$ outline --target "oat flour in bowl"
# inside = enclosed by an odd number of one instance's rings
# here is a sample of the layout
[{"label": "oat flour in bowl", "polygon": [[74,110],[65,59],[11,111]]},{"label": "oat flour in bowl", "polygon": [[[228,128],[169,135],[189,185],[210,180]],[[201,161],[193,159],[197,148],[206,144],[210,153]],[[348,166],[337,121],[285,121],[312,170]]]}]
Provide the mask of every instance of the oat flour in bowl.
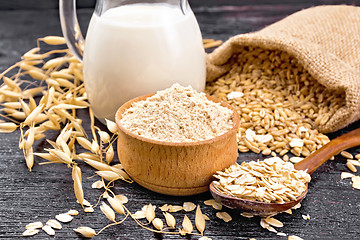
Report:
[{"label": "oat flour in bowl", "polygon": [[207,99],[205,93],[200,93],[194,90],[190,87],[184,87],[178,84],[174,84],[170,88],[160,91],[143,101],[136,102],[123,113],[120,123],[126,129],[140,136],[147,138],[161,141],[176,142],[191,142],[207,140],[223,134],[233,127],[232,117],[233,111],[214,102]]}]

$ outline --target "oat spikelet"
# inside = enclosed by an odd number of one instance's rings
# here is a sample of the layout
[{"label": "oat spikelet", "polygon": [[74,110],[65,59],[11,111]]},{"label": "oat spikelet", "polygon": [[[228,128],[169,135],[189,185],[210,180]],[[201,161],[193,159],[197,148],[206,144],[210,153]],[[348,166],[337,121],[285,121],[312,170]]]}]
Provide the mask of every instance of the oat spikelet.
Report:
[{"label": "oat spikelet", "polygon": [[98,153],[100,148],[100,147],[96,140],[93,140],[91,145],[91,149],[90,150],[94,153]]},{"label": "oat spikelet", "polygon": [[146,215],[144,211],[138,211],[133,214],[132,215],[133,218],[138,219],[142,219],[146,217]]},{"label": "oat spikelet", "polygon": [[110,140],[110,136],[107,132],[99,130],[98,133],[100,137],[100,140],[104,143],[108,143]]},{"label": "oat spikelet", "polygon": [[168,207],[168,211],[171,212],[177,212],[183,210],[183,207],[178,205],[169,205]]},{"label": "oat spikelet", "polygon": [[119,195],[115,195],[115,198],[119,199],[122,204],[126,204],[128,202],[128,198],[124,195],[120,194]]},{"label": "oat spikelet", "polygon": [[205,229],[205,219],[203,214],[202,213],[199,205],[197,205],[195,219],[195,225],[198,230],[201,234],[202,236]]},{"label": "oat spikelet", "polygon": [[109,196],[107,199],[113,209],[120,214],[125,214],[124,208],[121,201],[119,201],[121,200],[115,197],[115,198]]},{"label": "oat spikelet", "polygon": [[78,227],[77,229],[73,229],[75,232],[79,233],[83,236],[87,238],[91,238],[96,235],[96,234],[95,230],[89,227],[87,227],[81,226],[83,227]]},{"label": "oat spikelet", "polygon": [[146,219],[150,222],[152,222],[154,220],[155,216],[155,206],[152,206],[151,202],[148,206],[147,204],[146,211]]},{"label": "oat spikelet", "polygon": [[187,216],[188,215],[185,215],[182,223],[182,226],[185,233],[191,233],[193,230],[193,226],[190,220]]},{"label": "oat spikelet", "polygon": [[25,158],[26,164],[29,170],[30,171],[31,171],[34,164],[33,148],[32,147],[30,148],[27,150],[26,149]]},{"label": "oat spikelet", "polygon": [[35,130],[34,125],[31,125],[28,131],[28,135],[27,139],[25,143],[25,149],[27,150],[31,148],[34,142],[35,132]]},{"label": "oat spikelet", "polygon": [[19,99],[19,101],[21,105],[21,107],[26,116],[27,116],[29,115],[31,111],[29,106],[25,103],[23,99]]},{"label": "oat spikelet", "polygon": [[153,226],[158,230],[162,231],[163,227],[163,221],[159,218],[155,218],[152,222]]},{"label": "oat spikelet", "polygon": [[34,153],[33,155],[40,157],[54,163],[60,163],[63,161],[61,161],[56,157],[48,153]]},{"label": "oat spikelet", "polygon": [[38,106],[28,115],[23,123],[24,126],[29,125],[30,125],[34,122],[36,118],[41,112],[44,106],[44,104],[41,104]]},{"label": "oat spikelet", "polygon": [[84,159],[85,162],[94,168],[100,171],[111,171],[111,167],[105,163],[104,163],[97,161],[89,159]]},{"label": "oat spikelet", "polygon": [[63,37],[57,36],[45,36],[47,37],[39,38],[39,40],[44,42],[45,43],[49,45],[62,45],[66,43],[65,39]]},{"label": "oat spikelet", "polygon": [[109,146],[106,152],[106,162],[110,164],[112,161],[114,157],[114,150],[112,145],[109,145]]},{"label": "oat spikelet", "polygon": [[119,166],[118,166],[119,164],[112,166],[111,169],[113,172],[117,174],[120,178],[121,179],[125,179],[130,180],[130,178],[128,174],[124,171]]},{"label": "oat spikelet", "polygon": [[46,224],[47,225],[51,226],[52,228],[60,230],[61,228],[62,230],[62,226],[60,222],[54,219],[51,219],[47,221]]},{"label": "oat spikelet", "polygon": [[175,218],[170,213],[166,212],[163,213],[163,214],[165,218],[166,222],[166,224],[169,226],[167,227],[174,228],[175,228],[176,222]]},{"label": "oat spikelet", "polygon": [[72,162],[72,160],[70,156],[69,156],[65,153],[59,149],[53,149],[49,150],[50,154],[56,157],[61,161],[64,163],[69,164],[73,163]]},{"label": "oat spikelet", "polygon": [[83,206],[84,196],[82,185],[81,169],[77,166],[73,166],[72,175],[72,176],[74,183],[74,190],[77,201]]},{"label": "oat spikelet", "polygon": [[67,223],[73,220],[73,217],[70,215],[66,213],[61,213],[63,214],[59,214],[54,217],[59,221],[63,223]]},{"label": "oat spikelet", "polygon": [[79,213],[77,210],[71,209],[66,213],[73,216],[77,216]]},{"label": "oat spikelet", "polygon": [[42,72],[43,71],[37,70],[31,69],[33,70],[29,70],[27,73],[34,79],[39,80],[45,80],[47,77],[47,75]]},{"label": "oat spikelet", "polygon": [[110,132],[114,134],[117,134],[118,128],[115,122],[111,121],[112,120],[105,119],[107,127]]},{"label": "oat spikelet", "polygon": [[115,213],[111,207],[110,207],[104,202],[102,202],[102,205],[100,207],[101,210],[104,214],[110,221],[115,222]]},{"label": "oat spikelet", "polygon": [[18,126],[14,123],[6,122],[2,122],[4,123],[0,123],[0,133],[10,133],[15,131],[16,130]]},{"label": "oat spikelet", "polygon": [[100,189],[104,187],[104,185],[103,181],[99,180],[95,182],[90,186],[93,188]]},{"label": "oat spikelet", "polygon": [[105,180],[110,181],[114,181],[120,179],[120,176],[114,172],[110,171],[96,171],[95,173],[104,178]]}]

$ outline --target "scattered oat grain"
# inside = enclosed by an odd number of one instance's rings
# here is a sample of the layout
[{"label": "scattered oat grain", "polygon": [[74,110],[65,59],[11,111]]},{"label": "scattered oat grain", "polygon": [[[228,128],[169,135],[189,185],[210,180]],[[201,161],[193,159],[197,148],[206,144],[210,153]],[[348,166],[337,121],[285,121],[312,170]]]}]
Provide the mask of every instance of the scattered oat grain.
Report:
[{"label": "scattered oat grain", "polygon": [[194,203],[190,202],[184,202],[183,205],[183,207],[182,207],[184,211],[188,212],[193,211],[196,207],[196,205]]},{"label": "scattered oat grain", "polygon": [[350,153],[346,151],[341,151],[343,152],[339,152],[341,153],[339,154],[345,158],[349,159],[353,159],[353,155]]},{"label": "scattered oat grain", "polygon": [[54,230],[51,226],[47,225],[46,225],[42,227],[42,230],[46,232],[48,235],[53,236],[55,235],[55,231]]},{"label": "scattered oat grain", "polygon": [[24,236],[32,236],[37,234],[37,232],[38,234],[40,230],[38,229],[28,229],[30,230],[26,230],[21,234]]},{"label": "scattered oat grain", "polygon": [[66,213],[62,213],[64,214],[59,214],[54,217],[59,221],[63,223],[67,223],[73,220],[73,217],[70,215]]},{"label": "scattered oat grain", "polygon": [[216,216],[226,222],[228,222],[232,220],[232,217],[226,212],[218,212],[217,211]]},{"label": "scattered oat grain", "polygon": [[54,229],[60,230],[61,228],[62,230],[62,226],[60,222],[54,219],[51,219],[47,221],[46,224],[47,225],[48,225]]},{"label": "scattered oat grain", "polygon": [[37,222],[33,222],[26,225],[25,228],[27,230],[42,228],[43,226],[42,222],[38,221]]}]

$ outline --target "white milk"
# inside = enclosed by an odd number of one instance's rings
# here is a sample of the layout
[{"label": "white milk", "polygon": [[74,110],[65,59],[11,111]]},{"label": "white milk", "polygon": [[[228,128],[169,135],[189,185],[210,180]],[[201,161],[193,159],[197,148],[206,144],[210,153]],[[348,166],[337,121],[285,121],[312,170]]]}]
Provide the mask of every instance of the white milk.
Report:
[{"label": "white milk", "polygon": [[184,16],[180,9],[163,4],[131,4],[107,10],[101,17],[94,14],[90,23],[86,39],[84,58],[84,71],[85,87],[91,105],[96,117],[101,120],[105,118],[114,120],[114,114],[121,105],[132,98],[145,94],[154,93],[158,90],[167,88],[177,82],[184,86],[191,85],[195,90],[204,91],[206,70],[205,65],[205,53],[203,49],[201,34],[196,20],[191,10]]}]

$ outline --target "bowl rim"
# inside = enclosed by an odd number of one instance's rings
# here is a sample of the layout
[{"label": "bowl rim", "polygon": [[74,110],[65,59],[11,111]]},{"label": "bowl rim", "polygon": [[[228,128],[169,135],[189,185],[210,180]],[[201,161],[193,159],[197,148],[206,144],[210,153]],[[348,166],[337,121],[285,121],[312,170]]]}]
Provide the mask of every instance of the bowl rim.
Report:
[{"label": "bowl rim", "polygon": [[161,141],[144,137],[136,134],[128,130],[120,124],[121,116],[125,110],[131,107],[132,103],[140,101],[145,100],[149,97],[153,96],[155,93],[149,94],[140,96],[132,99],[123,104],[117,111],[115,115],[115,121],[120,131],[129,136],[138,140],[148,143],[159,145],[173,146],[177,147],[190,146],[204,145],[219,141],[228,138],[229,135],[236,134],[240,124],[240,118],[239,114],[236,109],[226,102],[223,101],[218,98],[206,94],[207,99],[216,103],[220,103],[221,106],[226,107],[233,111],[232,119],[233,121],[233,127],[226,132],[218,136],[208,139],[199,141],[189,142],[177,142]]}]

